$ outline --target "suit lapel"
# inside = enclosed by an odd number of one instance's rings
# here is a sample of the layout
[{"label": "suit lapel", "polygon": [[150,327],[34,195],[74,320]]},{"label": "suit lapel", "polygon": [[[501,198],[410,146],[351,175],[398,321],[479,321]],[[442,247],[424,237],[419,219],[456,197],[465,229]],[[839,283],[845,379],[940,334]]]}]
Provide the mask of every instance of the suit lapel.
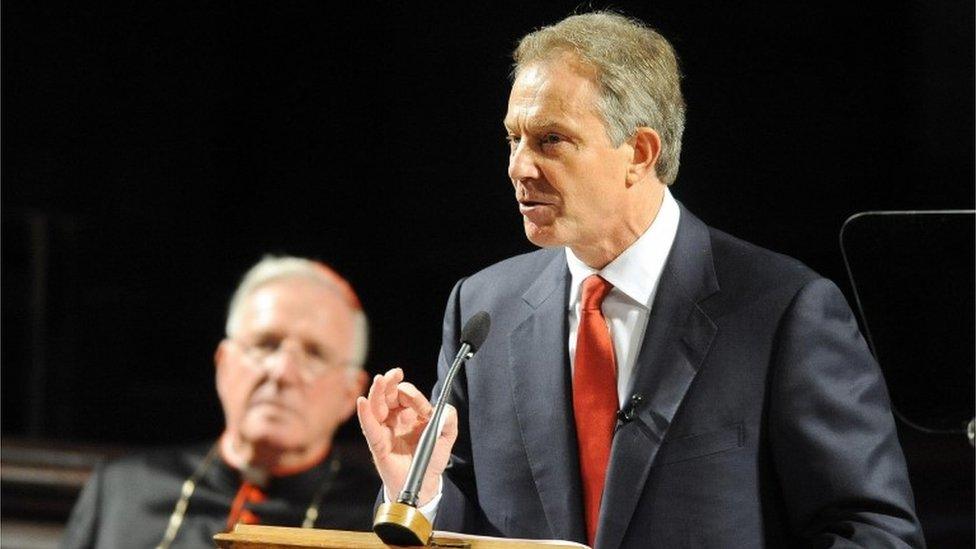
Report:
[{"label": "suit lapel", "polygon": [[675,414],[694,379],[716,333],[716,326],[698,306],[698,302],[718,291],[707,227],[682,207],[678,231],[660,281],[643,341],[635,366],[631,394],[640,394],[643,398],[632,421],[618,425],[614,437],[607,474],[596,545],[602,549],[618,547],[626,533],[653,462]]},{"label": "suit lapel", "polygon": [[585,541],[576,439],[573,415],[567,348],[566,308],[569,274],[562,252],[553,254],[553,259],[523,296],[522,312],[511,335],[509,361],[516,414],[524,446],[536,488],[553,536],[560,539]]}]

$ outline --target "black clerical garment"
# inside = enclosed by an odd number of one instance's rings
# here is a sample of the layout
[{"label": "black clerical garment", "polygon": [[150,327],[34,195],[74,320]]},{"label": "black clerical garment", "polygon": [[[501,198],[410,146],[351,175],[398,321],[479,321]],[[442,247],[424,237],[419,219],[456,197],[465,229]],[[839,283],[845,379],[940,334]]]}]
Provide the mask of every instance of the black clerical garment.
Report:
[{"label": "black clerical garment", "polygon": [[[97,467],[80,496],[70,516],[62,542],[63,548],[155,548],[163,537],[184,483],[204,463],[210,444],[192,447],[151,451],[118,459]],[[314,527],[366,531],[371,529],[373,503],[379,483],[372,465],[357,452],[334,448],[329,456],[313,468],[296,474],[268,479],[262,488],[260,501],[244,501],[244,515],[260,524],[300,527],[311,504],[319,499]],[[188,503],[183,521],[170,547],[191,548],[214,547],[213,536],[225,530],[232,505],[244,481],[240,472],[227,464],[216,454],[201,476]]]}]

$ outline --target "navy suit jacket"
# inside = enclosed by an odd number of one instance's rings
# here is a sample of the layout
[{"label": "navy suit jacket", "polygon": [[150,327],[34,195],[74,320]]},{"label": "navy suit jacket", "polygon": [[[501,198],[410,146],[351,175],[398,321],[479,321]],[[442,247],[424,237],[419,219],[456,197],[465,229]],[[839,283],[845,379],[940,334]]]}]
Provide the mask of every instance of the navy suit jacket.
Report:
[{"label": "navy suit jacket", "polygon": [[[682,207],[679,229],[661,278],[629,391],[644,397],[631,421],[619,422],[615,431],[596,540],[596,547],[920,547],[924,544],[883,378],[839,289],[796,260],[756,247],[707,226]],[[586,543],[567,346],[567,308],[570,278],[563,249],[545,249],[503,261],[459,282],[451,294],[445,316],[439,370],[441,382],[457,349],[460,328],[471,315],[485,309],[493,318],[489,337],[455,381],[450,402],[458,408],[460,433],[447,471],[435,528],[510,537],[567,539]]]}]

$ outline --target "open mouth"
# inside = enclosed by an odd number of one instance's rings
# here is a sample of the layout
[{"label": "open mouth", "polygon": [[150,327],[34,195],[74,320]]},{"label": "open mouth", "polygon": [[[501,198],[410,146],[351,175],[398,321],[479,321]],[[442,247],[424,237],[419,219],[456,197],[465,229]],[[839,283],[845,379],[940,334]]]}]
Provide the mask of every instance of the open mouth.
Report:
[{"label": "open mouth", "polygon": [[521,210],[530,210],[530,209],[553,205],[553,203],[536,200],[520,199],[518,203]]},{"label": "open mouth", "polygon": [[552,203],[530,200],[519,200],[519,212],[525,219],[534,223],[545,223],[552,219],[555,214],[555,207]]}]

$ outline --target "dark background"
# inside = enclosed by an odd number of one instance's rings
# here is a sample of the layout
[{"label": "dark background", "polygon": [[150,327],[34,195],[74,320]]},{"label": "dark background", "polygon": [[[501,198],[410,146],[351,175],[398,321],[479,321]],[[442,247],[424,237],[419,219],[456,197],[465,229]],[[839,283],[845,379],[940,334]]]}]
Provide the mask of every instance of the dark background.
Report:
[{"label": "dark background", "polygon": [[[372,349],[367,367],[375,373],[397,364],[424,388],[432,384],[443,306],[454,281],[507,256],[529,250],[505,171],[508,157],[501,124],[507,101],[510,52],[520,35],[572,12],[578,3],[422,5],[359,2],[340,8],[326,2],[196,3],[143,2],[60,6],[25,2],[3,2],[2,65],[2,429],[5,436],[137,446],[214,438],[223,424],[212,381],[212,354],[221,336],[227,301],[241,273],[267,252],[322,258],[349,277],[371,317]],[[845,218],[862,210],[966,208],[974,207],[974,4],[970,0],[921,2],[646,2],[613,5],[646,21],[672,40],[682,60],[688,117],[676,197],[708,223],[752,242],[797,257],[851,293],[837,239]],[[939,439],[960,454],[972,517],[972,452]]]}]

